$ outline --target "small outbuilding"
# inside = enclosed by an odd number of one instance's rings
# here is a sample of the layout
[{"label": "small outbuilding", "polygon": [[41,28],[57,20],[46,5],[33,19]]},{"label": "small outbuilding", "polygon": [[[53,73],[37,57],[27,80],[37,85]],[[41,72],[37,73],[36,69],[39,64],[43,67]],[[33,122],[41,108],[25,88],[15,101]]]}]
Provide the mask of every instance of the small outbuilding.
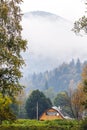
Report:
[{"label": "small outbuilding", "polygon": [[53,107],[49,109],[44,112],[43,113],[40,117],[39,120],[51,120],[60,119],[64,119],[64,117],[59,108],[55,107]]}]

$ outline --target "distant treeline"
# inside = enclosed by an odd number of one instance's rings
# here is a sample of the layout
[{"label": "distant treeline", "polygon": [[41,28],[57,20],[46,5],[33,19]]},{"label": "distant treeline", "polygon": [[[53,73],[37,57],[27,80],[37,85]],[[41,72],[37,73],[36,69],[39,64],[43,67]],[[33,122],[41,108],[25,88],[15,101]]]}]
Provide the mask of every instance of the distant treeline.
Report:
[{"label": "distant treeline", "polygon": [[59,92],[64,91],[68,91],[68,88],[72,86],[72,87],[76,88],[77,84],[80,82],[81,78],[82,69],[87,62],[86,61],[82,63],[78,58],[77,61],[73,61],[75,60],[73,58],[69,63],[65,63],[65,62],[61,64],[61,65],[54,69],[50,71],[47,71],[43,73],[38,73],[40,74],[33,73],[33,75],[28,77],[26,80],[25,78],[25,80],[27,84],[27,90],[30,89],[28,90],[32,89],[30,90],[38,89],[42,91],[49,91],[50,88],[52,90],[53,88],[53,91],[58,93]]}]

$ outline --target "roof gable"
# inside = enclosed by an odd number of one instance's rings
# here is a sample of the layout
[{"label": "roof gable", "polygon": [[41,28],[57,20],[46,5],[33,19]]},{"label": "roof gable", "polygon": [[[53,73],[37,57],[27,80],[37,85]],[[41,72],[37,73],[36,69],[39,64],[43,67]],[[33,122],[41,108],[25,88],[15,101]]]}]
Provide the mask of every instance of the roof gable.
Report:
[{"label": "roof gable", "polygon": [[56,110],[53,106],[52,108],[48,109],[41,115],[40,120],[46,120],[59,119],[64,119],[64,117],[62,113],[57,109]]}]

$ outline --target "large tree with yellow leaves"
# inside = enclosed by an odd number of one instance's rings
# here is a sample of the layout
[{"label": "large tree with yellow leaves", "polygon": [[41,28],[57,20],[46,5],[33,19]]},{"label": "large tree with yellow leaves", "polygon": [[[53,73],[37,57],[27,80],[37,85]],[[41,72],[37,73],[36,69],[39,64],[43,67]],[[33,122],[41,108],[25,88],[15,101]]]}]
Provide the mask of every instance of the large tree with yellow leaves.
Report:
[{"label": "large tree with yellow leaves", "polygon": [[[0,0],[0,94],[2,95],[3,99],[7,99],[5,98],[7,97],[11,100],[15,99],[15,96],[23,87],[20,85],[19,80],[22,76],[20,69],[24,63],[24,61],[21,55],[21,51],[25,51],[26,49],[26,41],[22,39],[21,33],[22,29],[20,23],[22,16],[21,12],[20,5],[22,1],[23,0]],[[0,102],[1,104],[1,99]],[[7,105],[3,106],[4,107]],[[1,114],[0,116],[1,119]],[[0,112],[1,113],[1,109]]]}]

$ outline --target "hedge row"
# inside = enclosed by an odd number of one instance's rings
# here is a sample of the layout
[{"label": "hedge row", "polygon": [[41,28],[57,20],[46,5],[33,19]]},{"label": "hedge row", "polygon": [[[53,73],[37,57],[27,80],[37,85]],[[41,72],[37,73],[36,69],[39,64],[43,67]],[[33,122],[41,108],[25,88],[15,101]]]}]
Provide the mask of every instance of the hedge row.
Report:
[{"label": "hedge row", "polygon": [[51,126],[47,127],[43,126],[37,126],[39,127],[35,126],[0,126],[0,130],[81,130],[79,128],[73,127],[69,128],[71,127],[64,127],[60,126],[62,127],[55,126]]},{"label": "hedge row", "polygon": [[[46,121],[29,120],[27,119],[19,119],[14,122],[13,123],[6,121],[3,122],[1,126],[0,124],[0,130],[82,130],[78,127],[80,127],[82,123],[80,120],[79,122],[76,120],[60,120]],[[86,130],[85,128],[84,130]]]}]

